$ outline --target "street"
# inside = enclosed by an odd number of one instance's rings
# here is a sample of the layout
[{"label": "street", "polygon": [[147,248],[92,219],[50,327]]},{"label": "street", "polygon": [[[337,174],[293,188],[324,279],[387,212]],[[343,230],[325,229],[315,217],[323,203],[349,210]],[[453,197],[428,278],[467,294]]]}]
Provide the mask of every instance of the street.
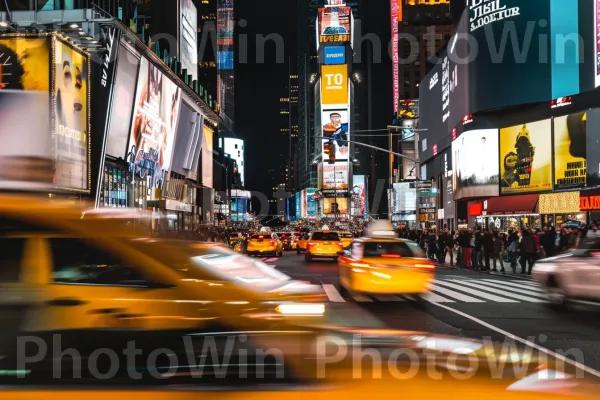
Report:
[{"label": "street", "polygon": [[600,336],[600,309],[587,306],[579,306],[560,312],[548,308],[541,289],[527,277],[501,276],[441,267],[437,269],[435,284],[423,307],[409,296],[356,296],[352,298],[343,297],[340,293],[337,275],[337,264],[330,260],[306,262],[303,255],[288,252],[281,258],[262,258],[265,262],[296,279],[322,285],[331,303],[354,302],[392,328],[411,331],[422,331],[478,339],[490,339],[502,343],[508,337],[522,344],[534,347],[552,357],[558,354],[580,363],[578,367],[586,371],[587,375],[600,377],[600,346],[597,341]]}]

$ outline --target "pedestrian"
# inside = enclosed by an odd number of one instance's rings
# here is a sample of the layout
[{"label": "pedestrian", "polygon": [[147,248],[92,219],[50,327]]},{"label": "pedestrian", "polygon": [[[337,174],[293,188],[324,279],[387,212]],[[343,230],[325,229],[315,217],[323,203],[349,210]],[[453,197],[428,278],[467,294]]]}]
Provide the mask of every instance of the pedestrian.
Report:
[{"label": "pedestrian", "polygon": [[496,230],[493,235],[492,252],[491,254],[493,262],[493,271],[497,271],[496,266],[496,261],[499,260],[501,272],[505,272],[503,260],[502,256],[504,249],[504,242]]},{"label": "pedestrian", "polygon": [[508,243],[507,249],[509,256],[510,263],[513,273],[516,273],[517,261],[517,257],[519,250],[519,235],[513,230],[509,231],[509,235],[507,241],[507,245]]},{"label": "pedestrian", "polygon": [[521,268],[521,274],[531,274],[532,269],[535,262],[536,255],[537,251],[535,238],[531,232],[527,230],[522,230],[522,236],[519,248],[521,256],[520,260]]},{"label": "pedestrian", "polygon": [[490,259],[492,255],[493,251],[493,245],[494,239],[491,231],[487,230],[482,236],[483,259],[485,260],[485,265],[484,270],[490,270]]},{"label": "pedestrian", "polygon": [[455,245],[455,231],[451,231],[449,235],[446,235],[446,240],[445,242],[447,254],[449,254],[450,258],[450,266],[453,267],[454,265],[454,254],[453,250]]}]

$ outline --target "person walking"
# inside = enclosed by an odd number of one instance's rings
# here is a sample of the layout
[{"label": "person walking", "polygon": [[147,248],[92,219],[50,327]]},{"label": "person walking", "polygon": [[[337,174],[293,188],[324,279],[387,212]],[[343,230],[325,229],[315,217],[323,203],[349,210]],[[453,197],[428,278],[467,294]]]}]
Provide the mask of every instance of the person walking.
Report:
[{"label": "person walking", "polygon": [[537,246],[536,241],[531,232],[527,230],[522,230],[522,236],[519,248],[521,256],[520,260],[521,268],[521,274],[526,274],[526,273],[530,275],[535,261],[537,250]]},{"label": "person walking", "polygon": [[496,266],[496,261],[499,260],[501,272],[505,272],[503,259],[502,255],[504,250],[504,242],[496,230],[493,234],[492,254],[491,252],[493,263],[493,271],[497,271]]}]

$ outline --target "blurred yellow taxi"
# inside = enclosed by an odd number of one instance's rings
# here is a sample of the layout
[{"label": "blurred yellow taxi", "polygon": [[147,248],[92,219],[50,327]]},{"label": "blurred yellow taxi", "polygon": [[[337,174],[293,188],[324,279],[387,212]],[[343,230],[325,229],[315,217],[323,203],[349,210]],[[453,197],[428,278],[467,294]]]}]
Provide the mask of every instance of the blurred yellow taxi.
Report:
[{"label": "blurred yellow taxi", "polygon": [[344,248],[345,249],[349,248],[353,243],[354,241],[354,236],[351,234],[353,233],[345,232],[340,232],[339,235],[341,239],[342,244]]},{"label": "blurred yellow taxi", "polygon": [[343,246],[338,233],[333,231],[326,230],[314,231],[307,243],[306,247],[305,260],[310,261],[314,258],[331,258],[337,261],[339,256],[344,255]]},{"label": "blurred yellow taxi", "polygon": [[301,234],[303,235],[297,237],[296,242],[296,250],[297,254],[300,254],[306,252],[306,250],[307,244],[310,238],[310,234]]},{"label": "blurred yellow taxi", "polygon": [[427,258],[424,252],[417,243],[403,239],[397,238],[394,230],[388,228],[389,221],[376,221],[365,237],[356,240],[353,244],[350,256],[339,258],[339,280],[342,291],[354,294],[398,294],[421,295],[427,293],[434,277],[435,267]]},{"label": "blurred yellow taxi", "polygon": [[251,256],[272,255],[278,257],[283,256],[283,244],[279,239],[276,234],[270,233],[259,233],[251,236],[248,241],[247,248],[247,254]]}]

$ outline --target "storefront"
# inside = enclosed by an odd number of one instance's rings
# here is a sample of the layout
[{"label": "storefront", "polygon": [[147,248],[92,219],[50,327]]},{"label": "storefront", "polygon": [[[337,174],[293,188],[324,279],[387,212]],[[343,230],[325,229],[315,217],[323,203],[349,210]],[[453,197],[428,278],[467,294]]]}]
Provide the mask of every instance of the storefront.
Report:
[{"label": "storefront", "polygon": [[531,229],[541,228],[542,224],[541,216],[538,207],[539,195],[518,195],[520,196],[502,197],[492,197],[484,200],[470,201],[468,208],[470,226],[476,225],[478,227],[484,229],[490,229],[505,232],[510,230]]},{"label": "storefront", "polygon": [[540,213],[543,217],[543,225],[559,227],[566,223],[573,224],[586,224],[586,213],[580,211],[580,192],[575,191],[573,192],[565,192],[540,195],[539,207]]},{"label": "storefront", "polygon": [[580,213],[585,215],[585,222],[589,224],[596,223],[600,220],[600,189],[595,189],[591,190],[585,190],[580,192]]}]

